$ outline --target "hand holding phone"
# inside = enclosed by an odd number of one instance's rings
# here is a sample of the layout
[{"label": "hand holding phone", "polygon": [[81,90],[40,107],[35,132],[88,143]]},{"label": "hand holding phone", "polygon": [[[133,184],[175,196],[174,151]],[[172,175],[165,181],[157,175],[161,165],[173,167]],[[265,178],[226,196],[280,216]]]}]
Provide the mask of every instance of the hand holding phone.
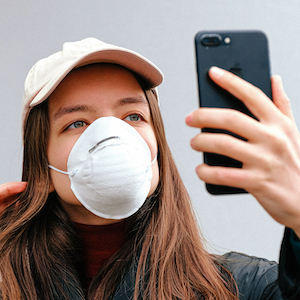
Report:
[{"label": "hand holding phone", "polygon": [[205,182],[243,188],[253,195],[262,206],[275,220],[288,228],[292,228],[299,237],[300,233],[300,203],[299,199],[300,189],[300,135],[292,113],[290,100],[284,91],[280,76],[272,76],[271,80],[272,94],[272,100],[263,91],[252,84],[222,69],[213,68],[208,71],[213,82],[238,98],[251,110],[256,119],[233,109],[201,108],[190,113],[186,118],[186,124],[191,127],[198,128],[222,128],[244,137],[245,141],[238,139],[227,134],[199,133],[191,141],[191,147],[197,151],[218,153],[235,158],[244,164],[242,168],[212,167],[206,164],[200,164],[196,170],[197,175]]},{"label": "hand holding phone", "polygon": [[[231,72],[258,87],[271,99],[271,89],[269,59],[268,42],[265,34],[260,31],[203,31],[196,34],[195,41],[198,82],[200,105],[202,107],[230,108],[235,109],[255,118],[252,114],[242,102],[215,84],[208,76],[208,70],[213,66],[217,66]],[[204,153],[204,162],[209,165],[214,166],[234,167],[241,168],[243,163],[228,157],[213,153]],[[224,194],[245,193],[246,191],[242,189],[218,185],[206,184],[207,190],[212,194]],[[227,133],[239,138],[241,137],[221,129],[204,128],[203,132]]]}]

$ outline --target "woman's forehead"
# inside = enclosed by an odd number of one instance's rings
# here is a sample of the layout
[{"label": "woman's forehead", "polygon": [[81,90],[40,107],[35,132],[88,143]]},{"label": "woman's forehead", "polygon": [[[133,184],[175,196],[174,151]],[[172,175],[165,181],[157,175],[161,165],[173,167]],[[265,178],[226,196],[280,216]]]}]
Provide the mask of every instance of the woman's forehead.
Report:
[{"label": "woman's forehead", "polygon": [[[75,94],[75,92],[80,90],[84,91],[85,88],[88,93],[90,87],[91,88],[97,87],[99,92],[102,88],[107,88],[113,90],[123,89],[124,91],[134,89],[138,89],[142,90],[141,86],[137,79],[132,72],[123,67],[117,65],[111,64],[92,64],[72,70],[64,79],[52,93],[49,98],[65,93],[67,91],[69,92],[73,90]],[[91,89],[90,93],[97,89]]]},{"label": "woman's forehead", "polygon": [[50,115],[55,114],[65,106],[92,105],[100,102],[102,103],[109,102],[110,106],[113,102],[117,106],[125,104],[143,104],[148,106],[148,102],[144,91],[134,75],[126,69],[120,66],[109,64],[93,64],[73,70],[61,83],[50,96],[48,100],[49,110]]}]

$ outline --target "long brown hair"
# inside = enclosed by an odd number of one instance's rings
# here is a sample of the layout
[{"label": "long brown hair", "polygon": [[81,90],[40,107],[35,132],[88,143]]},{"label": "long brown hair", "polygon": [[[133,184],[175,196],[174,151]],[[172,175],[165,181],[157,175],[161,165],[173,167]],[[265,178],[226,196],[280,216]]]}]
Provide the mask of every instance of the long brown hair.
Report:
[{"label": "long brown hair", "polygon": [[22,180],[29,182],[26,189],[15,202],[10,205],[2,214],[0,218],[0,254],[1,300],[32,300],[43,299],[47,300],[62,299],[72,299],[73,295],[79,296],[75,299],[84,299],[83,295],[76,285],[78,281],[74,266],[77,262],[75,235],[66,214],[60,205],[54,192],[49,195],[50,179],[46,154],[49,130],[47,101],[31,110],[25,127],[24,136],[23,169]]},{"label": "long brown hair", "polygon": [[[128,239],[123,248],[110,258],[95,277],[90,286],[88,300],[109,299],[123,279],[125,273],[135,267],[135,281],[134,298],[166,300],[173,299],[218,299],[231,300],[238,299],[235,293],[235,284],[229,273],[217,263],[215,257],[206,252],[189,197],[176,167],[166,140],[163,123],[154,90],[147,89],[143,81],[139,80],[148,100],[159,150],[158,162],[159,166],[160,182],[154,194],[150,196],[140,210],[128,219]],[[47,101],[31,109],[25,129],[23,179],[28,181],[27,188],[15,202],[5,210],[0,219],[0,272],[2,280],[1,290],[3,300],[36,299],[76,299],[84,299],[76,270],[79,263],[77,246],[78,238],[69,219],[61,206],[55,193],[49,194],[50,178],[46,154],[49,128],[47,109]]]}]

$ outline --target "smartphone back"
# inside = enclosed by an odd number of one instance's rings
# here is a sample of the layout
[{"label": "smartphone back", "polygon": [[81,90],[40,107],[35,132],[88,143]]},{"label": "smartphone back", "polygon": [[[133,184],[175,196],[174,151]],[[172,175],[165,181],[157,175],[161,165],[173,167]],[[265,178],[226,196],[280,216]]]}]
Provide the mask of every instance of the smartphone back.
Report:
[{"label": "smartphone back", "polygon": [[[200,107],[233,108],[254,117],[242,102],[215,84],[208,76],[208,70],[213,66],[217,66],[231,72],[258,87],[271,98],[271,90],[268,43],[266,35],[260,31],[200,31],[195,38],[195,42],[197,69]],[[211,153],[204,153],[204,162],[210,165],[233,167],[242,167],[242,163],[227,157]],[[207,190],[213,194],[221,194],[244,193],[244,190],[236,188],[207,184]],[[202,131],[215,132],[223,132],[232,134],[221,129],[219,130],[206,128]]]}]

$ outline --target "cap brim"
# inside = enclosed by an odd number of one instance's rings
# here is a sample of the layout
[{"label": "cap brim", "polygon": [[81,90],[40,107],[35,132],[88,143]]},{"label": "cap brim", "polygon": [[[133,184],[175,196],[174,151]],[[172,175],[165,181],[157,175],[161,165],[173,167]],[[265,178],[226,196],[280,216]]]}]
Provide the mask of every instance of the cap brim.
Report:
[{"label": "cap brim", "polygon": [[118,47],[116,46],[114,50],[111,46],[107,49],[103,49],[90,53],[80,56],[77,60],[73,61],[69,64],[64,66],[60,73],[55,76],[42,88],[31,102],[29,107],[32,107],[42,102],[47,99],[60,83],[68,74],[72,70],[75,68],[94,63],[107,63],[118,64],[136,73],[145,79],[145,80],[151,89],[159,85],[163,80],[163,76],[161,71],[150,61],[133,51],[126,49]]}]

